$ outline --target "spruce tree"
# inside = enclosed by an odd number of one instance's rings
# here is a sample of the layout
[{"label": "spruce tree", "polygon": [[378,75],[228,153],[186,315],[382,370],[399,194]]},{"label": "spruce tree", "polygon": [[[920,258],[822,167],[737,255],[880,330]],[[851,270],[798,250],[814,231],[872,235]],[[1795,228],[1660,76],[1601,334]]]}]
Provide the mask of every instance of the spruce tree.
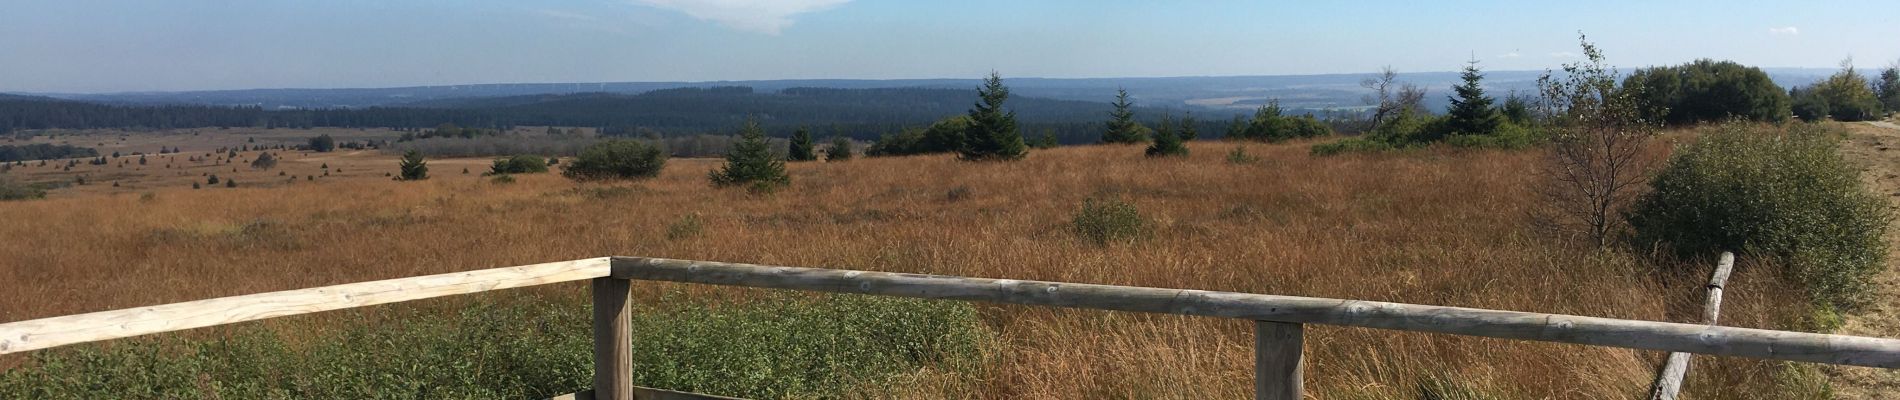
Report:
[{"label": "spruce tree", "polygon": [[971,121],[965,132],[965,144],[960,150],[960,159],[968,161],[1009,160],[1021,159],[1025,155],[1027,147],[1019,132],[1013,111],[1005,112],[1002,108],[1009,95],[1009,90],[1003,83],[999,73],[993,71],[982,88],[977,91],[981,100],[967,112]]},{"label": "spruce tree", "polygon": [[1102,136],[1102,142],[1111,144],[1120,143],[1139,143],[1145,141],[1144,128],[1139,122],[1135,121],[1126,89],[1118,89],[1116,100],[1113,104],[1114,110],[1110,112],[1111,119],[1107,122],[1106,130]]},{"label": "spruce tree", "polygon": [[409,150],[404,153],[400,163],[400,179],[407,181],[422,180],[428,178],[428,169],[426,161],[421,153],[415,150]]},{"label": "spruce tree", "polygon": [[817,159],[814,147],[810,133],[806,128],[801,127],[797,129],[790,141],[787,161],[812,161]]},{"label": "spruce tree", "polygon": [[846,161],[852,159],[852,142],[848,137],[842,136],[835,136],[826,152],[826,161],[830,162],[837,161]]},{"label": "spruce tree", "polygon": [[762,128],[754,121],[749,120],[741,131],[741,138],[726,155],[726,164],[721,169],[709,172],[709,179],[715,186],[732,186],[746,184],[752,184],[756,186],[780,186],[789,184],[789,179],[784,170],[784,162],[775,158],[772,154]]},{"label": "spruce tree", "polygon": [[1192,113],[1186,113],[1181,121],[1181,127],[1179,135],[1180,139],[1184,141],[1191,141],[1198,138],[1198,121],[1192,117]]},{"label": "spruce tree", "polygon": [[1032,144],[1032,147],[1043,149],[1054,148],[1060,145],[1059,141],[1052,131],[1045,130],[1036,142]]},{"label": "spruce tree", "polygon": [[1448,110],[1447,125],[1452,135],[1489,135],[1495,133],[1502,121],[1502,116],[1492,107],[1493,99],[1485,95],[1481,83],[1483,76],[1477,65],[1477,61],[1468,61],[1462,72],[1463,83],[1453,88],[1455,95],[1450,97],[1451,105]]},{"label": "spruce tree", "polygon": [[1188,156],[1188,149],[1184,146],[1180,137],[1175,133],[1172,118],[1164,116],[1163,120],[1159,123],[1154,131],[1152,144],[1146,149],[1146,155],[1150,157],[1181,156]]}]

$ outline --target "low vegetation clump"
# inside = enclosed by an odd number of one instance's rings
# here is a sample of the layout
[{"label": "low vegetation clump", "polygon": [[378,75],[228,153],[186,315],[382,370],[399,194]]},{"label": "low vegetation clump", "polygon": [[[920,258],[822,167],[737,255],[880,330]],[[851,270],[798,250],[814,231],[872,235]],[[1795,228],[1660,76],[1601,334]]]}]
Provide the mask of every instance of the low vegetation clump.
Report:
[{"label": "low vegetation clump", "polygon": [[1786,90],[1775,84],[1767,74],[1758,68],[1745,66],[1731,61],[1717,61],[1702,59],[1681,65],[1641,69],[1624,79],[1623,90],[1631,90],[1648,105],[1646,119],[1679,125],[1741,119],[1764,122],[1780,122],[1786,120],[1791,111],[1791,101]]},{"label": "low vegetation clump", "polygon": [[667,154],[656,146],[633,140],[610,140],[588,146],[563,168],[563,175],[571,179],[580,180],[625,179],[649,178],[658,175],[667,161]]},{"label": "low vegetation clump", "polygon": [[24,145],[0,145],[0,162],[14,162],[36,160],[90,157],[96,157],[100,155],[96,149],[67,145],[43,144],[26,144]]},{"label": "low vegetation clump", "polygon": [[21,183],[10,179],[0,178],[0,201],[19,200],[36,199],[45,197],[46,191],[41,187],[34,185]]},{"label": "low vegetation clump", "polygon": [[509,157],[497,159],[493,161],[488,175],[501,175],[535,173],[544,173],[549,171],[549,162],[541,156],[535,155],[516,155]]},{"label": "low vegetation clump", "polygon": [[853,156],[853,145],[850,138],[843,136],[837,136],[832,139],[831,144],[825,149],[825,161],[830,162],[849,161]]},{"label": "low vegetation clump", "polygon": [[1481,71],[1473,61],[1465,67],[1462,74],[1463,83],[1454,87],[1449,106],[1445,115],[1433,115],[1410,104],[1381,105],[1381,110],[1391,110],[1378,118],[1370,131],[1360,136],[1312,146],[1311,153],[1315,155],[1332,155],[1356,152],[1378,152],[1423,147],[1439,143],[1464,148],[1522,149],[1536,145],[1544,140],[1540,132],[1533,128],[1527,102],[1514,95],[1499,104],[1483,90]]},{"label": "low vegetation clump", "polygon": [[337,144],[334,138],[327,134],[323,134],[309,139],[307,145],[310,150],[316,152],[329,152],[333,151],[337,148]]},{"label": "low vegetation clump", "polygon": [[1184,146],[1183,139],[1177,132],[1171,118],[1164,118],[1158,125],[1152,134],[1152,142],[1145,152],[1148,157],[1185,157],[1189,155],[1189,149]]},{"label": "low vegetation clump", "polygon": [[[257,325],[244,326],[225,339],[194,341],[172,338],[123,340],[111,346],[85,345],[35,353],[26,366],[0,372],[0,399],[71,398],[548,398],[585,389],[591,385],[592,363],[591,316],[584,304],[528,299],[499,304],[484,302],[450,311],[414,309],[360,317],[383,321],[349,323],[333,331],[287,334]],[[927,368],[952,370],[972,368],[990,339],[972,307],[960,303],[849,296],[782,298],[731,304],[698,303],[639,313],[633,319],[634,384],[648,387],[750,398],[835,398],[857,394],[875,397],[892,379]]]},{"label": "low vegetation clump", "polygon": [[1860,180],[1858,171],[1837,153],[1838,133],[1809,125],[1798,125],[1784,132],[1778,129],[1731,124],[1713,130],[1677,153],[1651,183],[1653,190],[1637,203],[1628,217],[1637,246],[1658,246],[1682,257],[1705,258],[1721,251],[1737,251],[1745,256],[1773,259],[1790,279],[1804,286],[1818,307],[1850,307],[1866,292],[1870,277],[1883,268],[1888,248],[1883,238],[1891,217],[1884,199],[1870,193]]},{"label": "low vegetation clump", "polygon": [[[1842,61],[1840,71],[1824,80],[1805,87],[1796,88],[1792,91],[1793,103],[1793,114],[1806,121],[1818,121],[1828,118],[1840,121],[1857,121],[1878,120],[1884,118],[1887,112],[1880,95],[1869,81],[1857,71],[1851,59]],[[1894,91],[1883,87],[1884,91]]]},{"label": "low vegetation clump", "polygon": [[865,155],[874,157],[959,152],[964,143],[964,136],[970,124],[969,116],[958,115],[937,121],[925,128],[907,128],[895,134],[886,134],[864,150]]},{"label": "low vegetation clump", "polygon": [[1235,117],[1226,134],[1228,139],[1260,141],[1276,143],[1288,140],[1314,138],[1329,136],[1334,134],[1328,125],[1309,114],[1294,116],[1286,116],[1276,100],[1258,108],[1250,119],[1243,119],[1239,116]]},{"label": "low vegetation clump", "polygon": [[1134,205],[1120,199],[1099,199],[1091,198],[1085,200],[1081,208],[1076,211],[1071,221],[1071,229],[1077,237],[1088,243],[1100,246],[1109,244],[1130,243],[1145,235],[1148,225],[1143,219],[1138,210]]}]

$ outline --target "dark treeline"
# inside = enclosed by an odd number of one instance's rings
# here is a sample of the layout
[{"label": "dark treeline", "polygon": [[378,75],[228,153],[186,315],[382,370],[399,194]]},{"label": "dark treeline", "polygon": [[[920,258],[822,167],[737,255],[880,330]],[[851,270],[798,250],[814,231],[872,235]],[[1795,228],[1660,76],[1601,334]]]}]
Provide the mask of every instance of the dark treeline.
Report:
[{"label": "dark treeline", "polygon": [[[228,127],[291,128],[331,127],[424,130],[447,124],[470,128],[505,129],[517,126],[591,127],[614,136],[654,137],[728,133],[749,118],[757,120],[770,136],[784,137],[803,126],[822,136],[841,135],[864,141],[907,128],[926,126],[948,116],[961,115],[975,99],[973,90],[909,88],[866,89],[793,88],[775,92],[759,92],[747,87],[669,89],[634,95],[596,93],[467,99],[421,103],[408,107],[350,109],[266,110],[255,107],[228,107],[185,105],[155,106],[120,106],[38,98],[0,97],[0,131],[42,129],[162,129]],[[1099,131],[1099,121],[1111,110],[1109,104],[1080,101],[1021,98],[1011,102],[1026,135],[1053,135],[1063,143],[1093,143]],[[1141,109],[1143,119],[1159,118],[1165,110]],[[1218,126],[1210,123],[1203,132],[1215,132]],[[1224,119],[1227,114],[1202,119],[1208,121]]]},{"label": "dark treeline", "polygon": [[66,145],[40,144],[29,144],[25,145],[0,145],[0,162],[7,162],[86,157],[96,157],[100,155],[95,149]]}]

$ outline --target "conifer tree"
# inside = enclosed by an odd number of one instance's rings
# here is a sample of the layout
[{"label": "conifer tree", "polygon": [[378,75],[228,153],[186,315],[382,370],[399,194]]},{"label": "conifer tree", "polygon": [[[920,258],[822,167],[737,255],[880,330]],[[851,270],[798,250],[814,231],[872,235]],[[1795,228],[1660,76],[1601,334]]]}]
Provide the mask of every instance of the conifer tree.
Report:
[{"label": "conifer tree", "polygon": [[399,166],[400,170],[400,179],[407,181],[422,180],[428,178],[428,169],[426,161],[421,153],[415,150],[409,150],[404,153]]},{"label": "conifer tree", "polygon": [[1192,113],[1186,113],[1181,121],[1181,129],[1179,135],[1180,139],[1184,141],[1190,141],[1198,139],[1198,121],[1192,117]]},{"label": "conifer tree", "polygon": [[982,88],[977,91],[981,100],[967,112],[971,121],[965,132],[965,144],[960,150],[960,159],[968,161],[1007,160],[1019,160],[1026,154],[1027,146],[1019,132],[1013,111],[1005,112],[1002,108],[1009,95],[1009,90],[1003,84],[999,73],[993,71]]},{"label": "conifer tree", "polygon": [[1181,156],[1188,156],[1188,151],[1181,139],[1175,132],[1174,124],[1171,117],[1164,117],[1154,130],[1152,143],[1146,150],[1146,155],[1150,157]]},{"label": "conifer tree", "polygon": [[1145,141],[1144,128],[1139,122],[1135,121],[1126,89],[1118,89],[1116,100],[1113,104],[1114,110],[1110,112],[1111,119],[1107,122],[1106,130],[1102,136],[1102,142],[1111,144],[1122,143],[1139,143]]},{"label": "conifer tree", "polygon": [[1463,69],[1462,75],[1463,83],[1453,88],[1455,95],[1450,97],[1451,105],[1448,110],[1447,124],[1452,135],[1489,135],[1495,133],[1504,118],[1492,107],[1493,99],[1485,95],[1481,83],[1483,76],[1475,60],[1471,60]]},{"label": "conifer tree", "polygon": [[1059,141],[1052,131],[1045,130],[1041,136],[1035,142],[1031,144],[1032,147],[1042,149],[1054,148],[1060,145]]},{"label": "conifer tree", "polygon": [[726,163],[721,169],[709,172],[709,179],[715,186],[732,186],[746,184],[777,186],[789,184],[789,179],[784,170],[784,162],[775,158],[771,152],[763,130],[756,121],[749,120],[741,131],[741,138],[726,155]]},{"label": "conifer tree", "polygon": [[817,159],[813,142],[808,129],[802,127],[797,129],[790,141],[787,161],[813,161]]},{"label": "conifer tree", "polygon": [[835,161],[846,161],[852,159],[852,143],[849,137],[842,136],[834,136],[829,147],[826,151],[826,161],[830,162]]}]

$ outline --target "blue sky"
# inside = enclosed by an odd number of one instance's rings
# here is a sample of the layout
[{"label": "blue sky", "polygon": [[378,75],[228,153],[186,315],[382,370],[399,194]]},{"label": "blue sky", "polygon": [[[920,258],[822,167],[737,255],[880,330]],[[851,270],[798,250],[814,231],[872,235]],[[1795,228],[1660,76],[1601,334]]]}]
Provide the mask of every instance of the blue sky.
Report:
[{"label": "blue sky", "polygon": [[1078,77],[1253,75],[1367,72],[1388,64],[1405,72],[1454,70],[1472,56],[1496,70],[1542,70],[1573,59],[1580,30],[1606,50],[1612,64],[1627,67],[1670,64],[1707,57],[1766,67],[1831,67],[1850,55],[1865,69],[1900,60],[1900,1],[1604,1],[1580,5],[1525,1],[1147,1],[649,0],[461,1],[439,0],[171,0],[0,1],[0,92],[88,92],[298,87],[327,88],[522,82],[676,81],[802,78],[907,78],[978,77],[993,69],[1007,76]]}]

